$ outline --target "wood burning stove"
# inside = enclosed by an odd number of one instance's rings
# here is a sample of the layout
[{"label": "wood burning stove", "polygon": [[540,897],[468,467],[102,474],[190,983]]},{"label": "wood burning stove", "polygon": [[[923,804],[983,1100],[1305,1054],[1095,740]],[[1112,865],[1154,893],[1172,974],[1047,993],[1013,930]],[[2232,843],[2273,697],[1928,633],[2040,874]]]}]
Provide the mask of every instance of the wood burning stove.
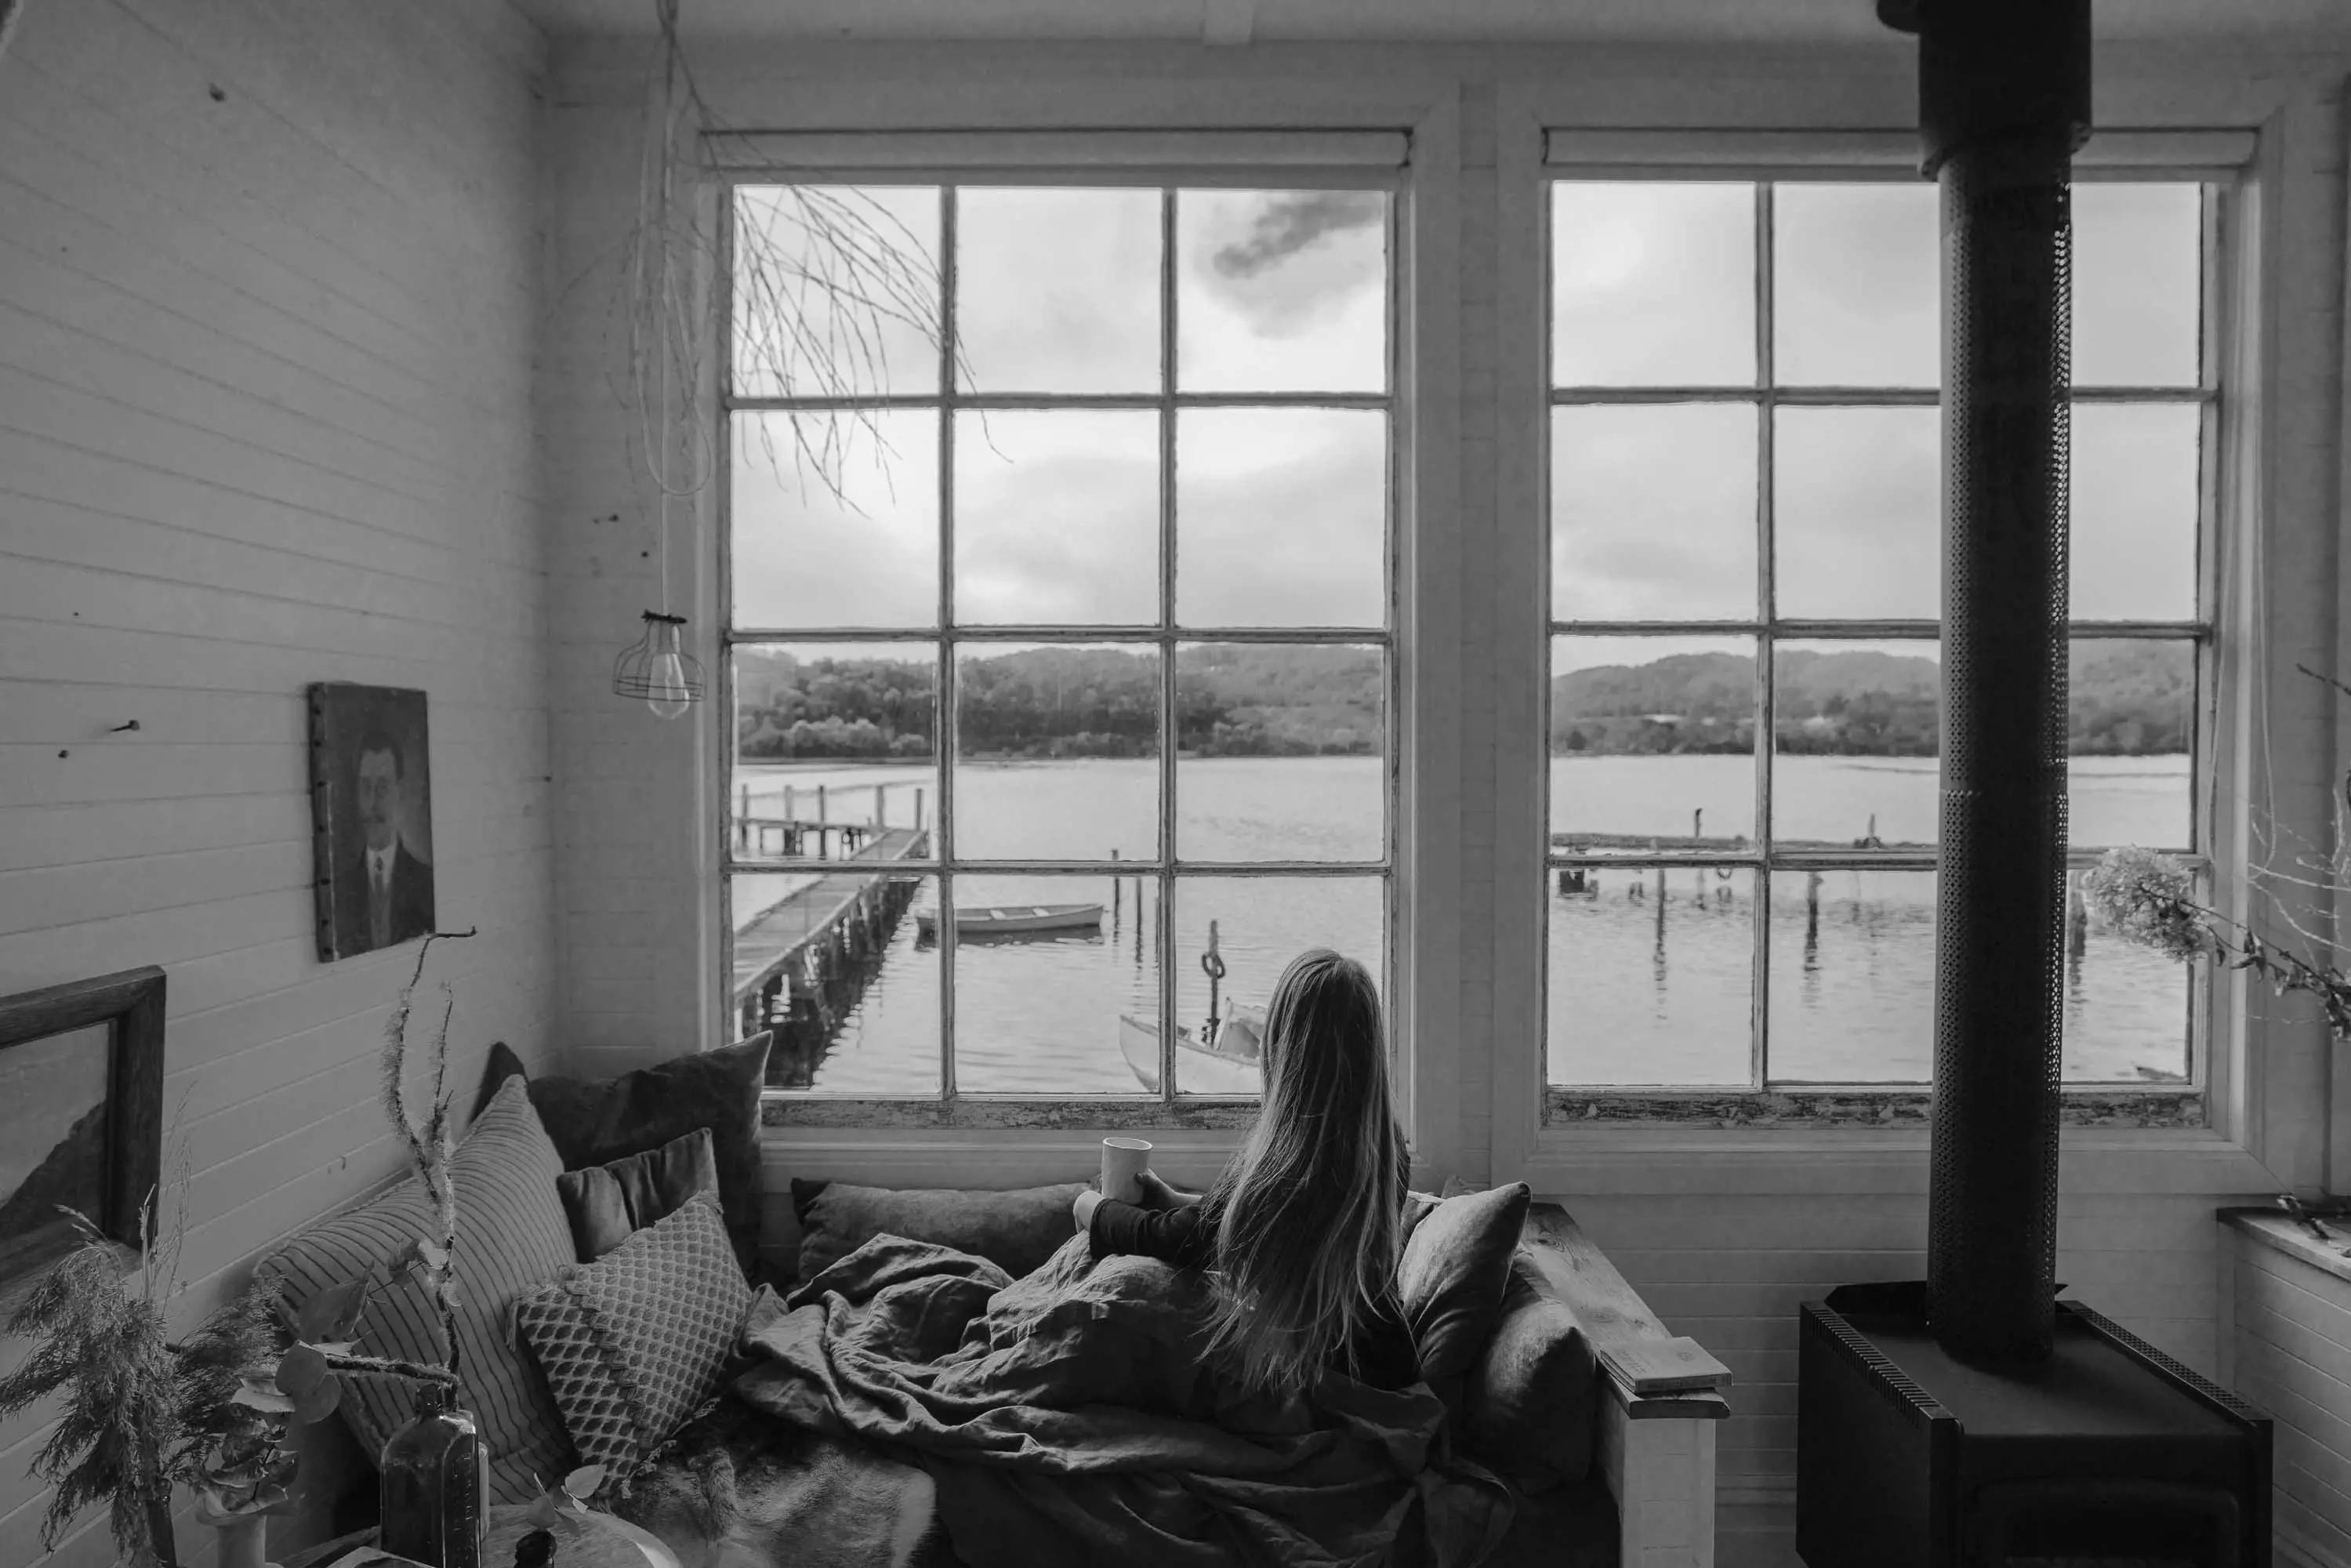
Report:
[{"label": "wood burning stove", "polygon": [[2150,1562],[2246,1568],[2269,1563],[2270,1426],[2249,1407],[2085,1307],[2055,1300],[2064,800],[2071,158],[2090,128],[2090,0],[1880,0],[1880,16],[1918,35],[1923,169],[1942,189],[1944,272],[1944,577],[1941,824],[1928,1280],[1917,1284],[1846,1287],[1803,1307],[1800,1335],[1797,1550],[1810,1568],[1985,1568],[2035,1560]]}]

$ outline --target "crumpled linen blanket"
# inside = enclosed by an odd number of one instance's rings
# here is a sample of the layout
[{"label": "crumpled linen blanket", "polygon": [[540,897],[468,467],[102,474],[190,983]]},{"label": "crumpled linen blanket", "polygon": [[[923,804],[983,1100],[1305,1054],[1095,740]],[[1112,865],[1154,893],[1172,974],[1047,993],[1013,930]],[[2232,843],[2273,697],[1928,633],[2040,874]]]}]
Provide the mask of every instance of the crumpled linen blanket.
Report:
[{"label": "crumpled linen blanket", "polygon": [[926,1243],[881,1235],[780,1299],[763,1291],[746,1327],[734,1399],[811,1433],[868,1443],[927,1472],[954,1554],[970,1568],[1107,1562],[1177,1568],[1238,1563],[1340,1568],[1472,1568],[1509,1530],[1510,1494],[1489,1472],[1452,1452],[1440,1402],[1426,1386],[1387,1392],[1331,1372],[1300,1396],[1249,1395],[1207,1364],[1201,1353],[1206,1287],[1197,1277],[1137,1256],[1094,1259],[1082,1234],[1017,1283],[987,1260]]}]

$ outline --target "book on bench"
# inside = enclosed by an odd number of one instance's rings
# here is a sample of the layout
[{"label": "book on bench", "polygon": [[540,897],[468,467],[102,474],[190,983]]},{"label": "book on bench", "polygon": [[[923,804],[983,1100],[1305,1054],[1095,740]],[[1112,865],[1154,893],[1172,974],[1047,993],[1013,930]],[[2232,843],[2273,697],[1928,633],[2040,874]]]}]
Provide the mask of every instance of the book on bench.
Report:
[{"label": "book on bench", "polygon": [[1594,1354],[1606,1371],[1634,1395],[1642,1396],[1718,1389],[1731,1382],[1730,1371],[1692,1339],[1678,1337],[1666,1340],[1619,1341],[1595,1344]]}]

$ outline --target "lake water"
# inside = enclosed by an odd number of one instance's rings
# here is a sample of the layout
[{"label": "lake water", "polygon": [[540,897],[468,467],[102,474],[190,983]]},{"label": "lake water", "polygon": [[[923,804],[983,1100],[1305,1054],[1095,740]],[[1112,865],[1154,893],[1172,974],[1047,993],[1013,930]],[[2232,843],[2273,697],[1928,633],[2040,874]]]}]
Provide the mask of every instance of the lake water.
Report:
[{"label": "lake water", "polygon": [[[1750,871],[1607,866],[1567,894],[1547,882],[1550,1076],[1560,1083],[1749,1082],[1757,880]],[[1155,1018],[1160,998],[1158,898],[1149,881],[1096,875],[966,875],[956,882],[958,905],[1099,902],[1102,929],[1081,936],[958,942],[954,998],[959,1090],[1067,1096],[1141,1092],[1117,1046],[1122,1014]],[[1922,1082],[1930,1075],[1935,879],[1930,872],[1775,873],[1769,893],[1768,1032],[1773,1081]],[[1370,758],[1182,759],[1178,768],[1177,845],[1186,859],[1342,861],[1375,856],[1382,834],[1382,764]],[[1379,969],[1388,920],[1375,876],[1186,877],[1174,893],[1177,1019],[1195,1028],[1208,1011],[1208,985],[1198,966],[1213,921],[1226,972],[1218,999],[1261,1003],[1282,966],[1304,946],[1331,946]],[[1149,759],[965,764],[956,779],[961,854],[1037,859],[1155,852],[1158,765]],[[914,912],[936,909],[936,881],[927,878],[830,1041],[802,1041],[806,1087],[856,1095],[935,1093],[940,1082],[941,952],[917,937]],[[2064,1063],[2069,1079],[2130,1082],[2186,1072],[2187,971],[2093,930],[2067,971]],[[1705,756],[1560,758],[1552,762],[1552,825],[1560,831],[1685,836],[1698,811],[1706,835],[1752,834],[1754,773],[1747,758]],[[1875,827],[1884,843],[1931,842],[1938,808],[1933,758],[1784,758],[1775,771],[1773,809],[1782,838],[1848,843]],[[2076,843],[2184,843],[2190,806],[2185,757],[2074,759],[2071,814]],[[822,783],[831,821],[871,821],[875,784],[887,784],[886,821],[910,822],[915,787],[935,813],[938,779],[930,767],[751,767],[737,774],[764,810],[788,783],[801,818]],[[810,880],[799,873],[738,873],[733,886],[737,928]]]}]

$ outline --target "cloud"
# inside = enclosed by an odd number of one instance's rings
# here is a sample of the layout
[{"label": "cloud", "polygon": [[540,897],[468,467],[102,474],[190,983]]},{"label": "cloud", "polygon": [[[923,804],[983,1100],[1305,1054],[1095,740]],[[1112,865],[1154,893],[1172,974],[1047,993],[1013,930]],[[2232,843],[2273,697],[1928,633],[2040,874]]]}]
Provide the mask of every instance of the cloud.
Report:
[{"label": "cloud", "polygon": [[1272,193],[1261,198],[1262,203],[1244,236],[1221,246],[1212,252],[1209,263],[1220,276],[1229,278],[1249,278],[1304,250],[1330,235],[1376,226],[1384,221],[1386,198],[1378,192],[1332,191]]}]

